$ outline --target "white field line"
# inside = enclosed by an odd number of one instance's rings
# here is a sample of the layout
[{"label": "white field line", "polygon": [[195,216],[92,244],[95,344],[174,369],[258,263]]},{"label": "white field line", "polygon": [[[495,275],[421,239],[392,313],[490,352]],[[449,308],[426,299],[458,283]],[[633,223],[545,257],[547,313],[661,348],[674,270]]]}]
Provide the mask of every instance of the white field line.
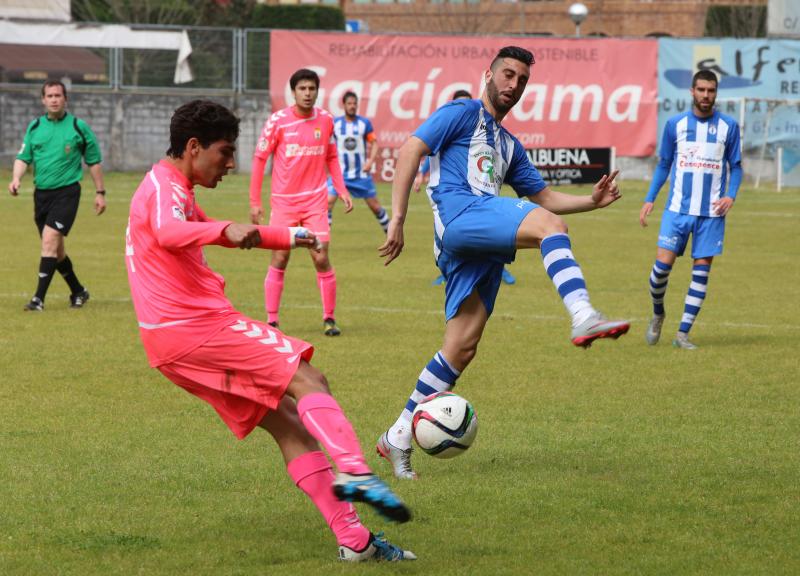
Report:
[{"label": "white field line", "polygon": [[[337,306],[340,310],[360,313],[407,314],[444,316],[443,309],[420,309],[362,306]],[[770,330],[774,329],[789,330],[800,330],[800,324],[773,324],[742,322],[711,322],[700,320],[703,325],[733,328]],[[550,322],[569,322],[566,313],[562,315],[548,315],[521,313],[494,313],[492,317],[516,320],[530,320]],[[320,304],[282,304],[282,309],[315,310],[320,308]],[[7,300],[16,299],[23,303],[29,298],[29,294],[19,293],[15,294],[7,293],[0,293],[0,299]],[[131,303],[131,299],[126,297],[116,298],[99,298],[92,296],[91,301],[96,302]],[[645,324],[650,321],[650,317],[634,317],[626,319],[632,322]]]}]

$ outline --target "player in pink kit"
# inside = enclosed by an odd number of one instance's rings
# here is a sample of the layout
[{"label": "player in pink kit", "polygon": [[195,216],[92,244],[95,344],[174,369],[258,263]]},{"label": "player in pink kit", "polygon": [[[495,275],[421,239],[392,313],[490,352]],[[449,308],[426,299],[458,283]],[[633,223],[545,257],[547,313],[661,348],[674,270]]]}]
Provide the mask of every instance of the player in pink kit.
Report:
[{"label": "player in pink kit", "polygon": [[[327,216],[327,203],[326,168],[330,174],[336,191],[344,203],[346,213],[352,210],[352,200],[344,184],[333,133],[333,117],[325,110],[315,107],[320,82],[317,73],[307,69],[300,69],[290,77],[290,85],[296,104],[272,114],[265,124],[257,145],[253,160],[250,187],[250,215],[252,224],[258,224],[264,217],[261,195],[265,167],[268,157],[273,154],[270,225],[307,227],[322,242],[322,249],[310,252],[316,270],[323,310],[323,327],[325,335],[336,336],[341,333],[334,319],[336,300],[336,277],[329,258],[330,227]],[[279,323],[279,309],[284,283],[284,277],[290,254],[288,250],[274,249],[264,285],[267,322],[276,328]]]},{"label": "player in pink kit", "polygon": [[[235,142],[239,132],[239,121],[225,106],[197,99],[178,108],[171,119],[168,155],[149,171],[133,196],[126,235],[126,260],[130,286],[143,344],[150,363],[175,384],[209,403],[238,438],[243,438],[258,426],[268,431],[278,444],[293,482],[314,502],[338,540],[340,559],[347,561],[380,560],[414,560],[415,556],[365,529],[350,502],[367,502],[386,518],[404,523],[411,514],[399,498],[368,467],[352,426],[330,393],[325,376],[309,364],[314,349],[309,343],[284,335],[277,329],[247,317],[236,311],[224,294],[225,280],[206,265],[202,246],[211,245],[249,249],[254,247],[287,250],[296,247],[318,248],[316,235],[301,227],[248,225],[210,219],[196,202],[194,185],[213,188],[234,165]],[[336,475],[319,444],[323,445],[339,471]]]}]

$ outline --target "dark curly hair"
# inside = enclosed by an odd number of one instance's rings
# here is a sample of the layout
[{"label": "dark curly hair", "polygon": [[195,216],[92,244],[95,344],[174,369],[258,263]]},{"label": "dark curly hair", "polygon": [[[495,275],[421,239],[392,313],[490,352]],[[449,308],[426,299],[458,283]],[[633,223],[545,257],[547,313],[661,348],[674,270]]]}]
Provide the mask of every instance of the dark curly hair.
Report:
[{"label": "dark curly hair", "polygon": [[177,108],[173,114],[170,124],[170,146],[167,151],[167,155],[174,158],[182,158],[187,143],[192,137],[196,138],[204,149],[219,140],[236,141],[239,134],[239,120],[231,111],[221,104],[207,100],[193,100]]},{"label": "dark curly hair", "polygon": [[535,59],[533,53],[523,48],[515,46],[507,46],[500,49],[500,50],[492,62],[491,69],[494,70],[497,63],[506,58],[517,60],[529,66],[533,65],[535,63]]},{"label": "dark curly hair", "polygon": [[320,84],[320,79],[317,73],[312,70],[304,68],[302,68],[293,73],[290,79],[290,89],[294,91],[298,83],[302,80],[309,80],[313,81],[318,89]]}]

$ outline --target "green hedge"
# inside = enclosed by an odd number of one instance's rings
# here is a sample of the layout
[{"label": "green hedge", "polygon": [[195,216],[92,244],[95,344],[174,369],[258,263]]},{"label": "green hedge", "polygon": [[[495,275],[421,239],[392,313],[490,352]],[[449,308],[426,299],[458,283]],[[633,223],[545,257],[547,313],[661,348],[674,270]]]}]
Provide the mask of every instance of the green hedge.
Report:
[{"label": "green hedge", "polygon": [[254,8],[251,18],[247,24],[248,27],[263,28],[317,30],[344,30],[345,24],[344,14],[339,7],[315,5],[259,5]]}]

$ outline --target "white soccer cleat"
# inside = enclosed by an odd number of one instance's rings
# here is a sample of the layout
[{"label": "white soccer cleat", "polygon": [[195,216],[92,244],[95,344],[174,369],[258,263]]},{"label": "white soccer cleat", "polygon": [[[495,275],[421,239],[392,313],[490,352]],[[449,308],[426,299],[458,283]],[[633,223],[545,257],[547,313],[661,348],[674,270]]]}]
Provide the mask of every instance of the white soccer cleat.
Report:
[{"label": "white soccer cleat", "polygon": [[688,340],[688,334],[683,332],[677,332],[675,339],[673,341],[673,346],[677,348],[689,350],[695,350],[699,347]]},{"label": "white soccer cleat", "polygon": [[401,548],[392,544],[384,537],[382,531],[376,535],[371,534],[369,542],[366,548],[359,552],[344,546],[339,546],[339,559],[346,562],[385,561],[393,562],[415,560],[417,559],[416,555],[412,552]]},{"label": "white soccer cleat", "polygon": [[662,328],[665,317],[664,315],[654,315],[650,321],[645,336],[646,341],[650,346],[657,344],[660,338]]},{"label": "white soccer cleat", "polygon": [[594,340],[602,338],[612,338],[617,339],[629,330],[630,325],[629,321],[609,320],[599,312],[595,312],[580,324],[572,329],[571,340],[574,345],[586,348],[590,347]]},{"label": "white soccer cleat", "polygon": [[413,470],[411,464],[412,446],[404,450],[391,444],[388,439],[388,431],[379,437],[376,446],[376,450],[379,455],[387,460],[392,464],[394,476],[400,479],[413,480],[417,480],[417,474]]}]

